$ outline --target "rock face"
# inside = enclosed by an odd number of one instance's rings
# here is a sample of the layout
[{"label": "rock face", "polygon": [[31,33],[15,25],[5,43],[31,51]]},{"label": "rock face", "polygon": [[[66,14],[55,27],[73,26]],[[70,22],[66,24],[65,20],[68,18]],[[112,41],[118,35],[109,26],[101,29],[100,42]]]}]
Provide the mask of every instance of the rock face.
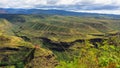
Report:
[{"label": "rock face", "polygon": [[58,61],[55,59],[56,57],[51,51],[40,48],[37,48],[34,53],[34,59],[30,60],[32,61],[28,63],[25,68],[56,68],[54,67],[58,65]]},{"label": "rock face", "polygon": [[[41,39],[43,44],[44,45],[48,45],[46,47],[50,49],[50,50],[59,51],[60,52],[68,50],[73,46],[74,46],[75,43],[85,43],[85,40],[83,39],[77,39],[73,41],[69,42],[68,42],[54,41],[50,39],[42,37],[39,37],[35,39],[39,40],[40,39]],[[107,39],[99,38],[94,38],[92,39],[88,39],[89,42],[93,45],[94,45],[95,49],[96,48],[98,47],[97,43],[102,43],[104,39],[105,40]],[[79,45],[79,47],[80,47],[80,46]]]}]

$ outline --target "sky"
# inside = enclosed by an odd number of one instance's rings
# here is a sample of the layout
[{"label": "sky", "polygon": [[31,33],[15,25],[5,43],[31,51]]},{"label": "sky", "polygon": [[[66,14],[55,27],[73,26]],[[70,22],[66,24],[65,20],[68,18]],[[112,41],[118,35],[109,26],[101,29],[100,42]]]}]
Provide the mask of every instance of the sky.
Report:
[{"label": "sky", "polygon": [[81,12],[96,13],[112,14],[120,14],[120,0],[0,0],[0,8],[18,8],[31,9],[35,8],[36,9],[54,9],[65,10],[70,11]]}]

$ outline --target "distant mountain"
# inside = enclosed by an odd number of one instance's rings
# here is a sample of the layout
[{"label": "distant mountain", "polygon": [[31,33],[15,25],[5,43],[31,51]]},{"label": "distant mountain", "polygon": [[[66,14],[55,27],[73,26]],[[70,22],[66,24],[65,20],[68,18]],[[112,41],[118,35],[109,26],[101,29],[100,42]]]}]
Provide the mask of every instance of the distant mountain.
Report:
[{"label": "distant mountain", "polygon": [[0,13],[3,13],[1,14],[6,13],[6,10],[2,9],[0,9]]},{"label": "distant mountain", "polygon": [[83,16],[87,17],[91,17],[102,18],[109,18],[116,19],[120,19],[120,15],[109,14],[105,14],[91,13],[77,12],[68,11],[62,10],[52,10],[54,9],[49,10],[35,9],[14,9],[6,8],[8,9],[4,8],[0,8],[0,13],[3,14],[3,13],[6,14],[47,14],[58,15],[71,16],[82,16],[83,18]]}]

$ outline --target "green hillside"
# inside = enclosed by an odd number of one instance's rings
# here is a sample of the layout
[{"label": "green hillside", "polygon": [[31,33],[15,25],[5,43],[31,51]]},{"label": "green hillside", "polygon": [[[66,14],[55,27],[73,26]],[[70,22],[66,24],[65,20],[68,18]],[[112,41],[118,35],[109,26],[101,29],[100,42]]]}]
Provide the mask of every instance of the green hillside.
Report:
[{"label": "green hillside", "polygon": [[[66,16],[52,15],[33,15],[7,14],[2,14],[4,15],[0,15],[0,67],[2,66],[6,66],[14,68],[25,68],[23,67],[30,68],[37,68],[41,67],[48,68],[119,68],[120,66],[120,54],[119,56],[120,50],[120,20],[116,19],[105,18],[85,17]],[[4,59],[6,58],[7,60]]]},{"label": "green hillside", "polygon": [[17,26],[15,29],[15,31],[19,31],[19,34],[24,34],[22,35],[27,34],[28,36],[32,36],[30,35],[37,37],[46,37],[56,41],[60,40],[62,41],[66,40],[70,41],[70,39],[72,40],[77,37],[77,39],[90,38],[92,38],[97,37],[89,34],[93,34],[102,34],[102,35],[113,32],[113,33],[119,31],[120,28],[119,23],[120,25],[120,20],[118,20],[112,19],[114,20],[107,18],[109,19],[101,19],[85,17],[80,17],[66,16],[50,15],[51,16],[47,15],[11,15],[11,17],[9,18],[10,15],[6,16],[8,17],[4,17],[13,24]]}]

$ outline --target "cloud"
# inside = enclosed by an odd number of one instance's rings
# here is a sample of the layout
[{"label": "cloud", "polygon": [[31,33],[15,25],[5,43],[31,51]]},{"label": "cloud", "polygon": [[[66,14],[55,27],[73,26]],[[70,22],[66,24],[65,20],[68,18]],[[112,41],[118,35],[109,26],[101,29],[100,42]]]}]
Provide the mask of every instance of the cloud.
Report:
[{"label": "cloud", "polygon": [[59,1],[55,4],[58,5],[74,5],[81,1],[82,0],[68,0],[70,1],[66,0],[57,0]]},{"label": "cloud", "polygon": [[0,8],[32,8],[36,5],[47,5],[47,0],[38,0],[40,1],[36,0],[11,0],[13,1],[9,0],[1,0],[0,4]]},{"label": "cloud", "polygon": [[[86,13],[100,13],[100,14],[116,14],[116,15],[120,15],[120,10],[115,10],[113,11],[113,10],[80,10],[80,11],[75,11],[75,12],[86,12]],[[74,10],[73,10],[74,11]]]},{"label": "cloud", "polygon": [[[35,8],[50,9],[54,9],[69,10],[80,11],[93,12],[97,12],[101,13],[99,12],[105,13],[111,13],[109,12],[114,11],[114,13],[118,12],[120,9],[120,0],[1,0],[0,4],[0,8]],[[104,12],[103,11],[104,9]]]}]

